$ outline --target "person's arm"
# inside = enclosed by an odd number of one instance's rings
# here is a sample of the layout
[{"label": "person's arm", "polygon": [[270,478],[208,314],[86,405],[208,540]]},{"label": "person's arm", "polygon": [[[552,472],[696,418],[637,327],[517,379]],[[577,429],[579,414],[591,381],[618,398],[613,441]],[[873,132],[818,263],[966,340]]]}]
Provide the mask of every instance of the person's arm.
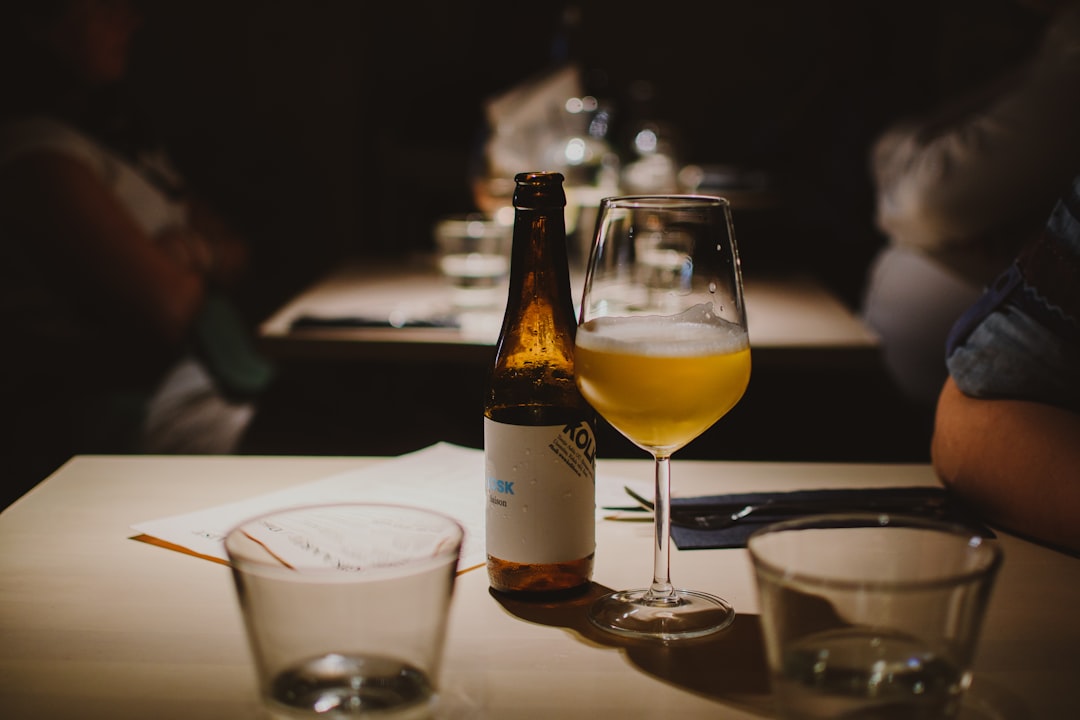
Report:
[{"label": "person's arm", "polygon": [[938,403],[932,447],[932,464],[943,482],[991,522],[1016,533],[1075,552],[1080,552],[1080,415],[1061,408],[1034,402],[1000,399],[977,399],[964,395],[950,377],[943,388]]},{"label": "person's arm", "polygon": [[159,242],[147,237],[121,203],[84,163],[61,154],[44,151],[23,155],[4,164],[0,171],[0,209],[6,225],[19,229],[17,242],[33,243],[27,249],[63,287],[70,289],[76,301],[105,317],[128,323],[133,333],[143,330],[149,338],[175,348],[184,340],[205,294],[203,274],[188,249],[176,243]]}]

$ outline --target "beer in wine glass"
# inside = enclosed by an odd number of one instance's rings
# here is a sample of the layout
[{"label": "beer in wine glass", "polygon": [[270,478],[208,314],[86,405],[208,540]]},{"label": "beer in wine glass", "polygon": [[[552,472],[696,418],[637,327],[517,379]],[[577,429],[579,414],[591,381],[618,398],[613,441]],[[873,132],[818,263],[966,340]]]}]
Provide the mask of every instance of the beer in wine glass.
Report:
[{"label": "beer in wine glass", "polygon": [[739,261],[728,202],[716,197],[676,195],[607,198],[601,203],[585,284],[575,346],[575,379],[585,399],[617,430],[655,459],[655,532],[653,581],[647,588],[617,591],[599,599],[590,610],[591,622],[606,630],[629,636],[673,640],[706,635],[728,626],[735,612],[725,600],[702,592],[676,588],[670,580],[670,457],[716,422],[740,400],[749,382],[751,364]]}]

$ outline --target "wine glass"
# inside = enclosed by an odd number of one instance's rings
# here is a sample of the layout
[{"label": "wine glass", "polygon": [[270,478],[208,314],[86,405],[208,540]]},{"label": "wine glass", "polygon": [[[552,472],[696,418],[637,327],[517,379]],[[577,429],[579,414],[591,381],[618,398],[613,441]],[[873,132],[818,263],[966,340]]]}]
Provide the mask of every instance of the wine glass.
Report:
[{"label": "wine glass", "polygon": [[722,198],[686,195],[613,197],[601,201],[584,287],[575,347],[575,379],[582,393],[596,411],[629,440],[652,455],[655,461],[655,533],[653,581],[648,588],[613,592],[600,598],[590,609],[590,620],[600,628],[627,636],[675,640],[706,635],[726,627],[734,620],[734,609],[723,599],[701,592],[674,588],[670,579],[670,457],[711,426],[740,400],[749,382],[751,363],[740,268],[729,203]]}]

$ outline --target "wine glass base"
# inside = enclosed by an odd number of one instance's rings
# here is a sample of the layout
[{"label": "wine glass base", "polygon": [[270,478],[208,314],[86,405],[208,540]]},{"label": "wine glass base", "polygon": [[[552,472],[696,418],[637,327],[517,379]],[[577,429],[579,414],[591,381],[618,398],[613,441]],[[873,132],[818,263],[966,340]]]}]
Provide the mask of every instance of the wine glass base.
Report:
[{"label": "wine glass base", "polygon": [[589,611],[589,619],[597,628],[623,636],[671,641],[701,637],[720,631],[733,623],[735,613],[731,605],[721,598],[704,593],[677,589],[671,597],[656,598],[646,589],[613,592],[596,600]]}]

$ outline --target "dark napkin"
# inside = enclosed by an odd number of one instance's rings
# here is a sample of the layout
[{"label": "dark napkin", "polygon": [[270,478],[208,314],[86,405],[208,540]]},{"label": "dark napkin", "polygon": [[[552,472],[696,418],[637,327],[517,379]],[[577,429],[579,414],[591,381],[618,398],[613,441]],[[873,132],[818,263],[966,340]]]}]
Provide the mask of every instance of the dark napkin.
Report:
[{"label": "dark napkin", "polygon": [[460,327],[457,319],[451,316],[440,316],[425,318],[409,318],[399,322],[392,322],[389,318],[351,317],[322,317],[303,315],[295,319],[291,324],[291,329],[326,329],[349,328],[455,328]]},{"label": "dark napkin", "polygon": [[672,499],[672,514],[691,508],[697,511],[724,511],[728,508],[770,502],[786,505],[807,503],[806,510],[777,512],[759,511],[741,519],[730,527],[716,530],[700,529],[672,525],[671,538],[680,550],[701,549],[742,548],[753,532],[769,524],[796,517],[833,512],[866,511],[899,514],[915,514],[963,524],[984,537],[993,538],[994,534],[943,488],[925,487],[893,487],[885,488],[834,489],[736,494]]}]

